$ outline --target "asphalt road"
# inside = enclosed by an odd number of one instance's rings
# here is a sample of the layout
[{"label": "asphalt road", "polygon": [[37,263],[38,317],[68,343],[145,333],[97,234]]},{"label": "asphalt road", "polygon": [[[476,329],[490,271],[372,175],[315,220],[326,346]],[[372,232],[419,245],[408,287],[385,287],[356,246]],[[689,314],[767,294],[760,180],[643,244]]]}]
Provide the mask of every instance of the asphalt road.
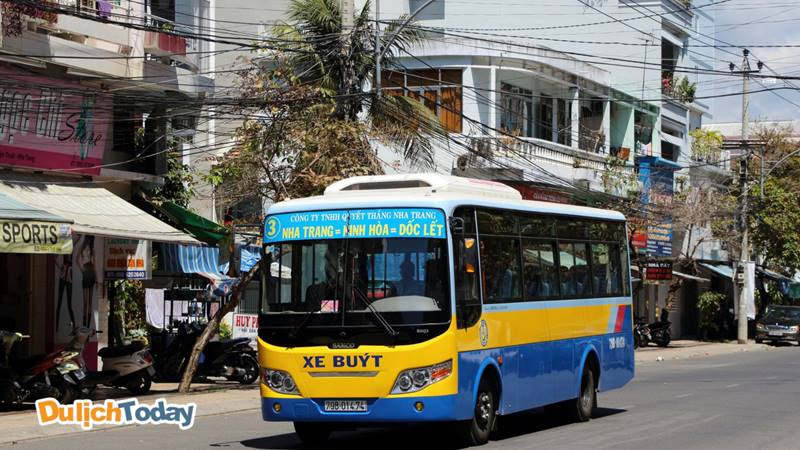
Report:
[{"label": "asphalt road", "polygon": [[[703,359],[670,360],[638,366],[636,379],[623,389],[601,394],[599,416],[588,423],[571,424],[548,417],[540,411],[503,418],[496,437],[483,449],[605,449],[780,449],[799,449],[800,442],[800,348],[792,346],[752,353],[739,353]],[[193,429],[181,432],[174,426],[137,426],[66,435],[21,443],[11,447],[17,449],[91,449],[98,448],[131,449],[226,448],[289,449],[304,448],[294,435],[291,424],[261,422],[259,410],[248,410],[198,418]],[[416,426],[389,430],[377,429],[335,433],[327,448],[349,449],[393,449],[452,448],[448,441],[447,429],[441,426]]]}]

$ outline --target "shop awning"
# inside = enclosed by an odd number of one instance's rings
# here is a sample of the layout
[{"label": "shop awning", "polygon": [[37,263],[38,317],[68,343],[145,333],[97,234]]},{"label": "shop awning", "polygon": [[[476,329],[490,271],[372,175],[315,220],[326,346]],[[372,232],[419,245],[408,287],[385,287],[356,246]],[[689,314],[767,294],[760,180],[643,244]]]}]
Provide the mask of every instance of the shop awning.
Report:
[{"label": "shop awning", "polygon": [[8,220],[29,220],[45,222],[66,223],[71,223],[74,221],[50,213],[41,209],[38,209],[18,201],[4,194],[0,194],[0,218]]},{"label": "shop awning", "polygon": [[0,227],[3,231],[0,241],[0,253],[53,254],[67,254],[72,253],[71,220],[50,213],[23,203],[0,193]]},{"label": "shop awning", "polygon": [[699,264],[703,267],[715,273],[720,276],[731,279],[733,279],[733,271],[731,267],[725,264],[700,263]]},{"label": "shop awning", "polygon": [[795,281],[791,278],[790,278],[778,273],[764,268],[759,265],[756,269],[758,273],[762,274],[766,277],[775,281],[782,281],[791,283]]},{"label": "shop awning", "polygon": [[23,204],[32,205],[49,213],[66,218],[74,222],[72,228],[74,232],[100,236],[147,240],[163,242],[198,243],[196,239],[166,224],[95,183],[81,180],[67,181],[48,176],[7,171],[0,171],[0,192]]},{"label": "shop awning", "polygon": [[[176,273],[198,274],[210,279],[227,278],[229,263],[221,260],[219,248],[191,245],[167,244],[160,244],[159,270]],[[238,245],[239,256],[239,273],[248,272],[261,258],[260,248],[254,246]]]},{"label": "shop awning", "polygon": [[231,233],[228,229],[212,221],[194,213],[172,202],[165,202],[161,204],[150,203],[163,214],[171,219],[174,224],[199,240],[210,245],[216,245]]},{"label": "shop awning", "polygon": [[710,282],[711,280],[707,278],[704,278],[684,273],[672,270],[672,274],[675,275],[675,276],[690,280],[701,282]]},{"label": "shop awning", "polygon": [[776,283],[779,291],[790,298],[795,299],[800,299],[800,283],[795,282],[794,279],[785,276],[781,274],[764,268],[759,265],[756,269],[758,273]]},{"label": "shop awning", "polygon": [[192,245],[162,244],[160,247],[159,269],[167,272],[193,274],[199,275],[214,281],[228,278],[227,274],[229,263],[220,264],[219,248],[215,247],[207,247]]}]

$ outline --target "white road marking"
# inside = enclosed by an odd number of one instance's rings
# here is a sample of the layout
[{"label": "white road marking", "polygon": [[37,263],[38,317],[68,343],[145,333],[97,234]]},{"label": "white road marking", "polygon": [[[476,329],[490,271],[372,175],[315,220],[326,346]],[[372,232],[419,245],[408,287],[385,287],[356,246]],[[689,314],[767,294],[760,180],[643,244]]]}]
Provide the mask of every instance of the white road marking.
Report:
[{"label": "white road marking", "polygon": [[733,388],[738,386],[741,384],[735,383],[737,384],[731,384],[723,387],[726,389],[731,388]]},{"label": "white road marking", "polygon": [[693,395],[692,393],[688,393],[686,394],[682,394],[674,397],[672,397],[676,399],[689,397],[689,396]]}]

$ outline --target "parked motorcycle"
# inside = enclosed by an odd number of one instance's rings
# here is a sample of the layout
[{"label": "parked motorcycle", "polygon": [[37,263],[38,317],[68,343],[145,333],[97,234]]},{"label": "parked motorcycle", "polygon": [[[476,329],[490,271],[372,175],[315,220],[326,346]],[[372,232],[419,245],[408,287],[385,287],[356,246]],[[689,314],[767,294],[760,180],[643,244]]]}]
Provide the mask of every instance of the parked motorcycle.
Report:
[{"label": "parked motorcycle", "polygon": [[659,321],[648,324],[648,328],[650,333],[650,341],[661,347],[667,347],[671,341],[671,321],[668,320],[669,316],[669,311],[666,309],[662,309]]},{"label": "parked motorcycle", "polygon": [[79,387],[77,383],[84,375],[83,370],[72,361],[79,353],[64,349],[45,354],[17,360],[12,359],[11,352],[15,344],[23,339],[31,337],[20,333],[0,330],[0,394],[0,403],[7,404],[19,404],[25,402],[32,402],[41,398],[54,397],[62,403],[71,403],[77,396]]},{"label": "parked motorcycle", "polygon": [[633,326],[634,346],[635,349],[645,346],[647,346],[651,338],[650,331],[647,322],[641,319],[637,319],[637,323]]},{"label": "parked motorcycle", "polygon": [[[87,372],[80,384],[83,393],[89,393],[99,385],[103,385],[126,389],[135,395],[143,395],[149,392],[155,372],[154,361],[147,347],[140,341],[136,341],[127,345],[107,347],[99,350],[98,354],[102,359],[102,370],[95,372]],[[78,351],[80,355],[77,359],[83,368],[85,364],[82,355],[83,350],[90,337],[99,331],[90,329],[86,327],[79,327],[73,333],[74,337],[70,345],[71,350]]]},{"label": "parked motorcycle", "polygon": [[[200,357],[196,375],[202,377],[214,376],[221,377],[244,384],[251,384],[259,378],[259,367],[255,350],[250,346],[248,338],[240,338],[209,342]],[[195,322],[179,324],[177,335],[154,353],[157,373],[161,379],[172,381],[178,381],[183,373],[196,341],[205,327]],[[167,340],[165,335],[162,340]]]}]

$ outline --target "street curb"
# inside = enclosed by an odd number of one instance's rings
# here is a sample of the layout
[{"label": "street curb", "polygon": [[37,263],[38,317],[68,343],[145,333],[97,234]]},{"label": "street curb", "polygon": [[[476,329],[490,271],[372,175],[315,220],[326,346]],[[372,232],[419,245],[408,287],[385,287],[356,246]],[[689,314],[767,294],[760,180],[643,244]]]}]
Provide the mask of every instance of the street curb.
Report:
[{"label": "street curb", "polygon": [[771,347],[766,344],[756,344],[752,341],[747,344],[729,343],[699,343],[690,346],[677,348],[673,347],[657,348],[659,347],[647,347],[636,351],[635,356],[635,362],[638,364],[649,364],[682,359],[691,359],[708,358],[716,356],[732,354],[743,352],[749,352],[770,351]]}]

